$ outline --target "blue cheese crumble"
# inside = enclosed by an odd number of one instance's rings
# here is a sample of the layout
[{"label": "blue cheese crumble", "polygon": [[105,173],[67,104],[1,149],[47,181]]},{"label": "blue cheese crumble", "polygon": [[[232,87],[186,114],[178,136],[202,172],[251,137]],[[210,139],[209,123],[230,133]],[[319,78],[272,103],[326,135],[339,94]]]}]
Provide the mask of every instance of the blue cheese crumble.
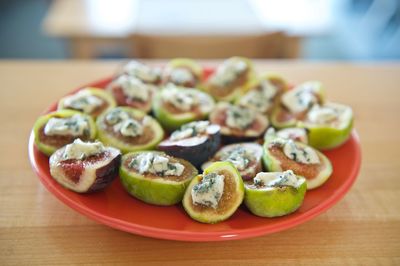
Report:
[{"label": "blue cheese crumble", "polygon": [[177,176],[181,176],[185,168],[181,163],[172,163],[168,157],[164,155],[151,152],[145,152],[140,154],[133,158],[131,162],[129,163],[129,167],[134,169],[141,174],[149,173],[158,175],[159,176],[166,176],[170,175]]},{"label": "blue cheese crumble", "polygon": [[89,129],[89,123],[87,119],[83,116],[79,114],[76,114],[72,116],[67,118],[57,118],[53,117],[45,124],[44,131],[45,135],[52,136],[62,135],[63,136],[67,135],[74,136],[81,136],[85,134]]},{"label": "blue cheese crumble", "polygon": [[290,159],[300,163],[307,164],[316,164],[320,163],[319,157],[316,151],[312,148],[307,146],[303,147],[301,147],[292,140],[290,138],[289,141],[288,139],[283,147],[283,151],[286,156]]},{"label": "blue cheese crumble", "polygon": [[245,148],[241,146],[238,146],[233,149],[222,154],[220,158],[223,161],[228,161],[232,163],[239,171],[245,170],[249,163],[252,156]]},{"label": "blue cheese crumble", "polygon": [[254,122],[256,115],[256,113],[252,110],[248,108],[238,106],[230,105],[229,105],[226,111],[227,118],[226,119],[226,125],[232,128],[237,128],[242,130],[247,128]]},{"label": "blue cheese crumble", "polygon": [[66,160],[71,159],[75,159],[82,160],[90,156],[92,156],[100,153],[104,151],[105,149],[104,145],[100,142],[84,142],[80,139],[79,138],[73,141],[73,143],[66,145],[63,155],[63,159]]},{"label": "blue cheese crumble", "polygon": [[223,194],[224,188],[224,181],[225,175],[219,175],[215,173],[210,173],[203,176],[201,182],[192,187],[191,193],[192,199],[193,204],[197,205],[201,205],[209,207],[216,209]]},{"label": "blue cheese crumble", "polygon": [[215,85],[221,87],[227,86],[234,82],[238,77],[248,69],[248,66],[245,61],[242,60],[237,58],[232,58],[227,60],[222,64],[222,65],[218,67],[215,74],[211,77],[210,82]]},{"label": "blue cheese crumble", "polygon": [[311,81],[302,84],[287,92],[283,94],[282,99],[282,103],[293,113],[298,113],[306,111],[319,101],[316,96],[317,91],[320,86],[320,83],[315,81]]},{"label": "blue cheese crumble", "polygon": [[184,125],[178,130],[174,131],[170,136],[170,140],[175,141],[184,139],[196,136],[199,134],[205,133],[210,123],[209,121],[194,121],[196,122],[191,122]]},{"label": "blue cheese crumble", "polygon": [[296,188],[299,186],[299,180],[292,170],[288,170],[281,173],[271,172],[262,172],[258,173],[254,179],[253,178],[254,185],[258,186],[267,187],[277,187],[290,186]]},{"label": "blue cheese crumble", "polygon": [[88,114],[94,111],[95,109],[103,104],[103,100],[91,94],[92,93],[88,90],[82,90],[77,93],[73,95],[65,97],[64,102],[63,102],[65,107],[77,110],[80,110]]}]

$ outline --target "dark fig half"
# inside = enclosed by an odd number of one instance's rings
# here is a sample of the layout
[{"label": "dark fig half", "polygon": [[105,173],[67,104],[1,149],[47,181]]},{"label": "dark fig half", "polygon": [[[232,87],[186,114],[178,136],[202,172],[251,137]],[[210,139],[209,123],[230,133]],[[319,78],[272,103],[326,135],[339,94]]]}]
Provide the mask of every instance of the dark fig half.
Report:
[{"label": "dark fig half", "polygon": [[218,125],[210,124],[209,121],[196,121],[184,125],[178,130],[172,133],[170,137],[159,144],[158,149],[163,151],[170,155],[181,158],[184,158],[197,167],[199,167],[217,151],[220,145],[220,128]]},{"label": "dark fig half", "polygon": [[218,152],[207,162],[202,165],[202,169],[205,169],[214,162],[219,161],[228,161],[232,163],[238,170],[243,180],[252,179],[257,173],[262,171],[262,162],[261,162],[263,151],[262,146],[256,143],[239,143],[235,144],[227,145],[218,150]]},{"label": "dark fig half", "polygon": [[118,173],[121,157],[120,151],[112,147],[104,147],[102,143],[98,142],[91,143],[89,142],[82,142],[79,138],[72,143],[65,146],[59,149],[50,157],[49,162],[51,176],[60,184],[66,188],[79,193],[93,192],[104,189],[107,186],[114,180]]}]

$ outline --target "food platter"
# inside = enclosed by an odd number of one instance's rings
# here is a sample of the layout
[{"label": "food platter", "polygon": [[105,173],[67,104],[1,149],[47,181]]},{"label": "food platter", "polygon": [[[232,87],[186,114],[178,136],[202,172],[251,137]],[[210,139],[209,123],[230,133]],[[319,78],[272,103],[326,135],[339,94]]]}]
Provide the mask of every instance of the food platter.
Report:
[{"label": "food platter", "polygon": [[[144,203],[130,196],[123,188],[118,178],[111,185],[102,191],[89,194],[77,194],[60,186],[51,176],[49,170],[48,157],[43,154],[35,147],[33,134],[31,134],[28,147],[31,164],[43,185],[53,194],[65,204],[80,213],[98,222],[123,231],[145,236],[163,239],[190,241],[218,241],[240,239],[264,235],[288,229],[305,222],[324,212],[337,203],[349,190],[356,179],[360,167],[361,159],[360,145],[357,133],[353,130],[350,139],[340,147],[323,153],[331,160],[333,167],[333,175],[323,186],[307,192],[303,205],[294,213],[280,218],[262,218],[253,215],[242,205],[229,220],[216,224],[203,224],[190,219],[180,204],[168,207],[155,206]],[[112,79],[107,78],[87,85],[86,86],[104,88]],[[45,112],[56,110],[56,104],[52,104]],[[209,74],[213,70],[205,69],[205,75]]]}]

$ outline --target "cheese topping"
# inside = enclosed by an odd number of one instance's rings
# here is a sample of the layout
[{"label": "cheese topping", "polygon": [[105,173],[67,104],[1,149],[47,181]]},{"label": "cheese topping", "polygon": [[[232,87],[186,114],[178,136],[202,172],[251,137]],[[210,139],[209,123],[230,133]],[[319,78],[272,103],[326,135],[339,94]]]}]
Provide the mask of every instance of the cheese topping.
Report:
[{"label": "cheese topping", "polygon": [[124,68],[125,73],[129,74],[128,75],[136,77],[146,83],[153,83],[157,81],[159,79],[160,75],[160,70],[156,68],[152,68],[146,65],[136,61],[130,61]]},{"label": "cheese topping", "polygon": [[155,174],[159,176],[165,176],[170,175],[177,176],[181,176],[185,168],[183,164],[177,163],[172,163],[167,156],[151,152],[145,152],[140,154],[133,158],[131,162],[129,163],[129,167],[135,169],[141,174],[148,173]]},{"label": "cheese topping", "polygon": [[287,139],[291,139],[297,141],[304,142],[302,143],[307,143],[307,134],[305,129],[301,128],[286,128],[281,130],[280,130],[275,134],[279,137]]},{"label": "cheese topping", "polygon": [[73,159],[82,160],[90,156],[92,156],[103,152],[105,149],[104,145],[100,142],[84,142],[80,139],[79,138],[73,141],[73,143],[66,145],[62,158],[65,160]]},{"label": "cheese topping", "polygon": [[117,79],[116,83],[120,85],[123,92],[125,96],[129,98],[131,100],[138,100],[144,102],[148,101],[148,100],[150,96],[150,91],[151,85],[146,84],[141,81],[140,79],[126,75],[122,75]]},{"label": "cheese topping", "polygon": [[193,204],[198,205],[202,205],[216,209],[223,194],[224,188],[224,181],[225,175],[219,175],[215,173],[209,173],[211,174],[204,175],[201,182],[192,187],[191,193],[192,199]]},{"label": "cheese topping", "polygon": [[232,128],[237,128],[242,130],[245,129],[251,125],[254,121],[256,116],[254,111],[250,109],[243,107],[231,105],[227,108],[226,115],[227,113],[226,124],[226,125]]},{"label": "cheese topping", "polygon": [[233,58],[226,60],[223,64],[218,67],[215,74],[211,77],[210,82],[215,85],[221,87],[227,86],[234,82],[238,77],[248,69],[248,66],[245,61],[236,58]]},{"label": "cheese topping", "polygon": [[82,111],[89,114],[90,113],[103,104],[103,100],[91,94],[92,93],[88,90],[82,90],[77,93],[73,95],[69,96],[65,98],[63,104],[64,102],[65,107],[74,109]]},{"label": "cheese topping", "polygon": [[171,70],[170,76],[170,80],[175,84],[182,85],[186,83],[190,83],[194,82],[195,78],[193,74],[189,69],[185,68],[175,68]]},{"label": "cheese topping", "polygon": [[89,130],[89,123],[86,118],[79,114],[76,114],[72,116],[67,118],[56,118],[54,117],[49,119],[44,128],[44,134],[50,136],[55,136],[59,135],[66,136],[64,135],[77,136],[82,136],[85,132]]},{"label": "cheese topping", "polygon": [[321,84],[318,82],[306,82],[294,88],[294,89],[283,94],[282,99],[282,103],[293,113],[298,113],[303,112],[310,108],[313,105],[318,102],[318,98],[316,96],[317,89]]},{"label": "cheese topping", "polygon": [[281,173],[271,172],[261,172],[257,174],[253,181],[256,186],[271,187],[276,187],[289,186],[297,188],[299,186],[298,177],[294,174],[292,170],[288,170],[286,171]]},{"label": "cheese topping", "polygon": [[316,164],[320,163],[320,161],[318,155],[314,149],[310,147],[306,146],[307,147],[301,147],[296,144],[293,140],[287,140],[286,144],[284,145],[283,150],[284,154],[290,159],[300,163],[307,164]]},{"label": "cheese topping", "polygon": [[162,91],[162,95],[161,96],[164,102],[167,102],[171,104],[178,109],[184,111],[190,111],[193,107],[198,105],[199,104],[198,97],[199,97],[198,92],[194,90],[184,89],[179,89],[173,86],[169,86]]},{"label": "cheese topping", "polygon": [[313,123],[321,125],[331,125],[337,127],[344,127],[348,126],[349,121],[351,121],[353,115],[350,107],[344,105],[333,103],[328,103],[323,106],[316,105],[308,112],[307,116],[307,120]]},{"label": "cheese topping", "polygon": [[112,110],[106,115],[105,120],[108,124],[113,126],[114,132],[119,132],[122,136],[129,137],[136,137],[142,135],[144,132],[144,127],[150,123],[152,119],[148,116],[146,116],[140,121],[131,117],[129,113],[123,110],[117,108]]},{"label": "cheese topping", "polygon": [[240,105],[255,109],[256,110],[263,113],[267,112],[272,105],[273,104],[273,100],[277,92],[277,88],[271,83],[267,80],[263,80],[257,89],[254,89],[250,91],[243,96],[239,102]]},{"label": "cheese topping", "polygon": [[223,161],[228,161],[234,164],[234,165],[239,171],[246,169],[246,168],[250,162],[250,158],[253,156],[242,146],[238,146],[233,149],[228,151],[225,153],[221,155],[220,159]]},{"label": "cheese topping", "polygon": [[169,139],[173,141],[185,139],[191,137],[197,136],[199,134],[206,132],[207,128],[210,124],[210,122],[208,121],[194,121],[196,122],[191,122],[184,125],[178,130],[174,131],[171,135]]},{"label": "cheese topping", "polygon": [[110,125],[114,125],[124,120],[126,120],[130,118],[129,114],[126,112],[120,109],[113,109],[106,115],[105,119]]}]

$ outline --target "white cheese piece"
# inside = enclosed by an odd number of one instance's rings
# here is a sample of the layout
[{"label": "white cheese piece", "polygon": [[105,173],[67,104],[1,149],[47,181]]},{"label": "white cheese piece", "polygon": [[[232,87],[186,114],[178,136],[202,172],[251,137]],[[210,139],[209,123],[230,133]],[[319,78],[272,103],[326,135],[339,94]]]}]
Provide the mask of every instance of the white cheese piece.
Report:
[{"label": "white cheese piece", "polygon": [[45,135],[52,136],[61,135],[66,136],[64,135],[77,136],[82,136],[86,130],[89,130],[89,123],[86,118],[81,115],[77,114],[71,117],[65,118],[51,118],[46,124],[44,130]]},{"label": "white cheese piece", "polygon": [[306,146],[307,147],[300,147],[292,140],[288,140],[284,146],[283,149],[284,154],[290,159],[300,163],[307,164],[316,164],[320,163],[320,161],[318,155],[314,149],[310,147]]},{"label": "white cheese piece", "polygon": [[272,103],[269,98],[264,97],[263,93],[260,91],[256,90],[252,90],[245,94],[241,99],[239,103],[241,105],[247,107],[252,108],[262,113],[264,113],[271,107]]},{"label": "white cheese piece", "polygon": [[148,83],[152,83],[156,82],[160,75],[160,70],[156,68],[152,68],[146,65],[136,61],[130,61],[124,68],[125,73],[127,73],[127,74],[138,78],[144,82]]},{"label": "white cheese piece", "polygon": [[87,90],[82,90],[77,93],[73,95],[65,97],[63,104],[64,103],[65,107],[83,111],[85,113],[90,113],[98,107],[102,105],[103,104],[103,100],[91,94],[91,92]]},{"label": "white cheese piece", "polygon": [[262,94],[263,94],[265,98],[270,99],[270,100],[274,98],[278,91],[278,88],[268,80],[263,80],[260,85],[261,87]]},{"label": "white cheese piece", "polygon": [[315,94],[318,86],[320,86],[318,82],[306,82],[287,92],[283,94],[282,99],[282,103],[293,113],[298,113],[303,112],[310,108],[314,104],[318,102],[318,100]]},{"label": "white cheese piece", "polygon": [[162,91],[162,95],[161,96],[163,101],[171,104],[178,109],[184,111],[190,111],[193,107],[198,105],[198,96],[195,90],[191,90],[187,89],[183,90],[177,88],[172,85],[173,86],[168,86]]},{"label": "white cheese piece", "polygon": [[218,175],[215,173],[211,173],[204,176],[203,177],[202,181],[194,186],[191,191],[192,200],[193,204],[198,205],[202,205],[216,209],[223,194],[224,188],[224,181],[225,175]]},{"label": "white cheese piece", "polygon": [[196,136],[199,134],[206,132],[207,129],[211,122],[207,121],[194,121],[196,122],[191,122],[184,125],[178,130],[174,131],[170,136],[170,140],[174,141]]},{"label": "white cheese piece", "polygon": [[138,100],[144,102],[148,101],[148,100],[150,96],[150,85],[143,83],[140,79],[126,75],[122,75],[117,79],[116,83],[120,85],[123,92],[126,97],[131,100]]},{"label": "white cheese piece", "polygon": [[223,161],[228,161],[234,164],[234,165],[239,171],[246,169],[250,161],[251,154],[249,154],[247,150],[241,146],[238,146],[233,149],[229,151],[222,155],[220,159]]},{"label": "white cheese piece", "polygon": [[225,120],[226,125],[232,128],[245,129],[251,125],[254,122],[255,118],[255,113],[253,110],[243,107],[231,105],[227,108],[226,114],[227,114],[226,122]]},{"label": "white cheese piece", "polygon": [[229,59],[224,62],[219,68],[218,66],[216,73],[211,77],[210,82],[215,85],[221,87],[226,86],[230,84],[235,81],[238,76],[247,70],[248,67],[245,61],[238,59]]},{"label": "white cheese piece", "polygon": [[299,185],[299,181],[297,177],[293,172],[292,170],[288,170],[286,171],[281,173],[273,172],[259,172],[253,180],[255,185],[260,185],[266,187],[291,186],[297,188]]},{"label": "white cheese piece", "polygon": [[306,130],[303,128],[284,128],[286,129],[279,130],[276,134],[278,137],[286,139],[290,139],[301,142],[306,143],[308,142]]},{"label": "white cheese piece", "polygon": [[128,113],[120,109],[114,109],[108,113],[105,118],[105,119],[109,124],[113,125],[125,120],[129,119],[130,117]]},{"label": "white cheese piece", "polygon": [[115,132],[120,132],[121,134],[122,135],[128,137],[134,137],[139,136],[143,134],[143,127],[141,123],[134,119],[131,118],[124,120],[116,125],[115,124],[113,128]]},{"label": "white cheese piece", "polygon": [[192,72],[189,69],[185,68],[173,68],[170,74],[170,79],[173,83],[178,84],[182,84],[189,83],[194,81],[194,76]]},{"label": "white cheese piece", "polygon": [[329,124],[329,123],[334,121],[334,120],[338,119],[339,115],[338,111],[335,109],[331,107],[327,106],[314,105],[308,113],[307,116],[308,120],[313,123],[320,124]]},{"label": "white cheese piece", "polygon": [[84,142],[80,139],[79,138],[73,141],[73,143],[66,145],[65,150],[63,154],[63,159],[65,160],[72,159],[76,159],[81,160],[90,156],[98,154],[104,151],[106,149],[105,148],[101,142]]},{"label": "white cheese piece", "polygon": [[170,162],[169,158],[165,156],[150,152],[140,154],[134,158],[131,162],[129,166],[137,170],[140,174],[149,173],[156,174],[160,176],[172,175],[175,176],[181,176],[185,168],[182,164],[178,163],[174,163]]}]

